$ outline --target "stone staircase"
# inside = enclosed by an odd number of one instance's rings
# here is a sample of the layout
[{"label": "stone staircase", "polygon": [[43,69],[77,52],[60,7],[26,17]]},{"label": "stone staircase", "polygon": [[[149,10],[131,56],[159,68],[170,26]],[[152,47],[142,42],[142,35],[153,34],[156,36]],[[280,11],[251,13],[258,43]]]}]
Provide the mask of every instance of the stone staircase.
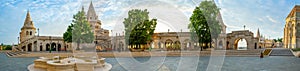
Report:
[{"label": "stone staircase", "polygon": [[259,56],[261,51],[262,50],[227,50],[226,53],[227,56]]},{"label": "stone staircase", "polygon": [[268,56],[269,56],[270,52],[271,54],[272,49],[266,49],[263,51],[263,55]]},{"label": "stone staircase", "polygon": [[272,49],[272,51],[270,55],[271,56],[294,56],[292,52],[291,53],[290,49],[280,48],[275,48],[277,49]]},{"label": "stone staircase", "polygon": [[19,51],[15,52],[6,52],[6,54],[9,58],[10,57],[16,56],[24,54],[29,54],[26,52],[22,52]]}]

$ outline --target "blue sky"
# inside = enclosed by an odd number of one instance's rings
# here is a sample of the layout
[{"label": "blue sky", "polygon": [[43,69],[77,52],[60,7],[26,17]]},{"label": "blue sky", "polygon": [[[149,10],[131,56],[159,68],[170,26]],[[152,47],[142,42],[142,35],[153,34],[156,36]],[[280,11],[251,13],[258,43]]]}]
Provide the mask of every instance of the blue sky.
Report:
[{"label": "blue sky", "polygon": [[[0,0],[0,43],[8,44],[17,43],[17,38],[19,35],[20,29],[23,25],[25,18],[27,10],[30,10],[31,16],[32,19],[36,28],[40,28],[40,35],[45,36],[62,36],[66,29],[69,24],[71,23],[72,17],[75,14],[84,6],[86,12],[91,0]],[[157,27],[156,32],[167,32],[167,29],[171,29],[171,31],[179,32],[181,28],[184,31],[188,31],[187,26],[189,17],[191,16],[193,10],[196,6],[200,4],[201,0],[92,0],[97,14],[102,23],[102,28],[103,28],[115,31],[111,34],[121,33],[123,28],[122,21],[127,16],[127,11],[134,8],[147,9],[150,13],[150,18],[155,18],[159,19]],[[227,26],[227,33],[236,30],[243,30],[243,25],[246,25],[246,29],[252,31],[256,35],[257,28],[259,28],[262,35],[267,37],[274,38],[283,37],[283,28],[285,23],[285,19],[288,14],[295,4],[300,4],[300,0],[214,0],[221,9],[222,17],[224,22]]]}]

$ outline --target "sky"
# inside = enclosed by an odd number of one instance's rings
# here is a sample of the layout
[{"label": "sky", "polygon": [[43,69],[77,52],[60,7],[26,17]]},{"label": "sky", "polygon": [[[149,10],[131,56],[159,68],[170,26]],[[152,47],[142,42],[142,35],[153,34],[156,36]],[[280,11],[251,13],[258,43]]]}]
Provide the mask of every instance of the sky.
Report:
[{"label": "sky", "polygon": [[[124,28],[123,25],[123,19],[127,17],[127,12],[132,9],[146,9],[150,12],[148,17],[158,19],[158,23],[155,32],[167,32],[169,28],[171,32],[180,32],[181,30],[184,32],[188,31],[187,24],[189,24],[189,18],[192,14],[193,9],[200,4],[201,0],[0,0],[0,43],[8,44],[17,43],[17,37],[18,37],[25,20],[26,12],[29,10],[35,27],[40,29],[39,34],[42,36],[61,36],[65,31],[72,21],[72,16],[78,12],[81,8],[83,6],[86,12],[91,1],[92,1],[96,12],[102,24],[101,27],[113,31],[110,35],[114,35],[118,33],[122,34]],[[227,27],[226,32],[230,33],[231,31],[242,30],[244,25],[246,26],[246,30],[251,30],[255,36],[258,28],[260,29],[260,34],[268,38],[283,38],[283,30],[285,23],[285,19],[291,10],[296,4],[300,4],[300,0],[215,0],[215,2],[220,9],[222,16],[224,22]]]}]

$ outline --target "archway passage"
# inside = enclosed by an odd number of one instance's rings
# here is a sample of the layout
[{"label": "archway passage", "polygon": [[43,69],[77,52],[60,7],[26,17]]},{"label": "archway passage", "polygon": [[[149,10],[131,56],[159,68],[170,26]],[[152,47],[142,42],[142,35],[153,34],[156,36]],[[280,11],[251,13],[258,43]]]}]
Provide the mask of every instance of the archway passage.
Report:
[{"label": "archway passage", "polygon": [[169,39],[165,41],[165,47],[168,49],[166,50],[171,50],[172,49],[173,41]]},{"label": "archway passage", "polygon": [[57,47],[58,47],[58,51],[62,51],[64,49],[61,48],[61,44],[58,44]]},{"label": "archway passage", "polygon": [[176,50],[181,50],[181,46],[180,43],[181,45],[180,41],[175,41],[174,48]]},{"label": "archway passage", "polygon": [[43,51],[43,48],[41,44],[40,49],[40,51]]},{"label": "archway passage", "polygon": [[24,46],[22,46],[22,50],[25,51],[26,51],[26,45]]},{"label": "archway passage", "polygon": [[248,47],[247,40],[246,39],[240,38],[241,39],[237,39],[235,42],[235,46],[234,49],[239,50],[247,50],[247,45]]},{"label": "archway passage", "polygon": [[49,51],[50,49],[50,44],[46,44],[46,51]]},{"label": "archway passage", "polygon": [[223,42],[221,41],[217,42],[219,43],[218,47],[219,46],[218,48],[223,48]]},{"label": "archway passage", "polygon": [[52,43],[51,46],[51,51],[57,51],[57,48],[56,43]]},{"label": "archway passage", "polygon": [[[243,30],[239,31],[232,31],[232,33],[228,33],[226,37],[226,44],[223,44],[223,46],[226,46],[226,49],[239,50],[248,50],[255,49],[255,45],[257,46],[258,42],[259,42],[259,38],[255,37],[254,37],[252,32],[248,30]],[[255,44],[256,42],[257,44]]]},{"label": "archway passage", "polygon": [[27,47],[27,51],[32,51],[32,43],[29,43]]}]

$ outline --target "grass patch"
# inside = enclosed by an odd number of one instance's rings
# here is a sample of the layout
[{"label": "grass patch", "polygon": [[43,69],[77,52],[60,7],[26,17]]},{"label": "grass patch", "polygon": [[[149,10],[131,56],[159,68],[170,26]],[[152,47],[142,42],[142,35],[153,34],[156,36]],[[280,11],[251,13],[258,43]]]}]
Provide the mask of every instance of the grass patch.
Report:
[{"label": "grass patch", "polygon": [[300,51],[300,48],[293,48],[295,49],[291,49],[294,51]]}]

